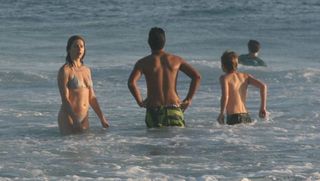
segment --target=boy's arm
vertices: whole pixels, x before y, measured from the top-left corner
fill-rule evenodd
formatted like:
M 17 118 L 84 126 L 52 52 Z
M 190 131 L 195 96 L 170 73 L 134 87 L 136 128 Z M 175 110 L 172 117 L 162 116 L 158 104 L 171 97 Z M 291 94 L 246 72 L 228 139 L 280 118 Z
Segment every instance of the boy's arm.
M 224 113 L 225 113 L 228 100 L 228 88 L 229 90 L 228 86 L 227 81 L 226 81 L 224 76 L 221 76 L 220 79 L 221 92 L 220 107 L 220 113 L 217 120 L 220 124 L 224 124 Z
M 142 98 L 139 88 L 137 84 L 137 82 L 140 78 L 142 74 L 142 70 L 138 63 L 137 63 L 134 68 L 129 77 L 128 82 L 128 87 L 131 93 L 135 99 L 137 103 L 140 107 L 144 107 L 146 106 Z
M 267 88 L 266 84 L 265 84 L 259 80 L 248 74 L 248 79 L 249 84 L 251 84 L 256 87 L 260 89 L 261 104 L 260 106 L 259 117 L 264 118 L 266 117 L 266 109 L 267 93 Z
M 192 99 L 194 95 L 200 84 L 201 77 L 200 73 L 189 64 L 182 60 L 182 62 L 180 66 L 180 70 L 186 74 L 187 76 L 191 78 L 191 81 L 188 92 L 186 97 L 181 104 L 181 106 L 182 110 L 186 110 L 189 105 L 191 105 Z

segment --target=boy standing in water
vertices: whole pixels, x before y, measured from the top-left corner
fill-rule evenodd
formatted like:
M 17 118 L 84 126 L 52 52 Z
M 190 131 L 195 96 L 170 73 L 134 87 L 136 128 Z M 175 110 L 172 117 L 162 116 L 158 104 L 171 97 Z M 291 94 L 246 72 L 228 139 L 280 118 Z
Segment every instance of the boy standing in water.
M 148 42 L 151 49 L 151 54 L 137 61 L 131 74 L 128 80 L 128 85 L 129 89 L 139 106 L 146 108 L 146 114 L 145 121 L 148 128 L 157 127 L 175 126 L 184 127 L 185 124 L 183 112 L 191 105 L 192 99 L 196 91 L 200 84 L 200 74 L 189 64 L 182 58 L 164 51 L 165 40 L 165 33 L 163 29 L 155 27 L 150 30 L 149 35 Z M 180 71 L 186 74 L 191 80 L 188 93 L 185 99 L 181 100 L 178 95 L 176 88 L 178 74 Z M 147 87 L 147 95 L 146 99 L 143 99 L 138 86 L 137 82 L 143 74 L 145 76 Z
M 224 124 L 224 113 L 227 112 L 227 124 L 232 125 L 242 123 L 248 123 L 252 122 L 247 110 L 246 105 L 247 88 L 250 84 L 260 89 L 261 104 L 260 106 L 259 117 L 264 118 L 266 117 L 266 110 L 267 90 L 267 86 L 262 82 L 256 79 L 251 75 L 246 73 L 242 73 L 237 71 L 238 61 L 238 57 L 236 53 L 231 51 L 231 52 L 225 51 L 221 58 L 221 62 L 222 70 L 226 73 L 220 77 L 220 82 L 222 95 L 220 104 L 220 113 L 217 120 L 220 124 Z
M 260 43 L 256 40 L 249 40 L 248 45 L 248 49 L 249 53 L 248 54 L 244 54 L 239 56 L 239 64 L 245 65 L 248 66 L 267 66 L 265 62 L 257 56 L 260 50 Z

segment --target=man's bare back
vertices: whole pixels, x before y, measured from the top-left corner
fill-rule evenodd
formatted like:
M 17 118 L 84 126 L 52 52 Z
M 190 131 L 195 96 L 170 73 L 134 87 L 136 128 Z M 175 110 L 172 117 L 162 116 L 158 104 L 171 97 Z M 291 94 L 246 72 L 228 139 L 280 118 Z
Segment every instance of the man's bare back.
M 137 62 L 134 69 L 131 74 L 128 82 L 129 84 L 129 88 L 136 99 L 137 103 L 142 107 L 170 106 L 173 105 L 180 106 L 185 110 L 190 104 L 197 87 L 199 86 L 200 78 L 200 74 L 180 57 L 167 53 L 162 50 L 161 51 L 153 52 L 152 54 L 141 59 Z M 180 70 L 190 77 L 192 81 L 188 95 L 184 101 L 181 101 L 177 93 L 176 86 L 178 73 Z M 135 82 L 140 78 L 143 73 L 145 76 L 147 87 L 147 97 L 144 101 L 141 97 L 140 93 Z
M 148 128 L 157 127 L 176 126 L 185 127 L 185 123 L 183 111 L 185 111 L 191 103 L 196 90 L 200 84 L 200 74 L 190 65 L 180 57 L 168 53 L 164 51 L 164 47 L 166 40 L 164 31 L 162 28 L 152 27 L 149 32 L 148 43 L 151 49 L 151 54 L 137 61 L 133 70 L 128 80 L 128 88 L 139 106 L 146 108 L 146 112 L 145 121 Z M 178 72 L 181 71 L 187 75 L 191 80 L 188 92 L 185 99 L 181 101 L 177 92 L 176 88 Z M 142 96 L 137 83 L 143 74 L 145 76 L 147 88 L 147 95 L 145 99 Z
M 149 107 L 153 107 L 163 105 L 179 105 L 180 101 L 178 96 L 176 92 L 176 84 L 177 76 L 180 66 L 182 62 L 182 59 L 176 56 L 173 56 L 163 52 L 159 52 L 151 55 L 144 58 L 138 62 L 140 68 L 142 72 L 145 76 L 147 85 L 148 92 L 146 104 Z

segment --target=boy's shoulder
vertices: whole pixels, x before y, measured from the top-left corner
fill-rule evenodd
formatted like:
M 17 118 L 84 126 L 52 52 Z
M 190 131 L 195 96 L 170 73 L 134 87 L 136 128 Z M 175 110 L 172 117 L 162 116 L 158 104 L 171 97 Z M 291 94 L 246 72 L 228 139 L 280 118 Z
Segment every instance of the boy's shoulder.
M 243 76 L 248 76 L 249 74 L 250 73 L 242 72 L 237 72 L 238 75 Z
M 245 76 L 249 75 L 249 73 L 237 71 L 232 73 L 226 74 L 224 74 L 219 77 L 231 77 L 235 75 L 238 76 Z
M 240 77 L 244 79 L 248 79 L 251 75 L 249 73 L 243 72 L 237 72 L 238 77 Z
M 225 74 L 220 76 L 220 81 L 223 81 L 234 80 L 235 77 L 237 77 L 241 79 L 248 79 L 251 75 L 249 73 L 243 72 L 234 72 L 236 73 L 229 74 Z
M 220 75 L 219 79 L 221 80 L 225 79 L 228 75 L 229 74 L 223 74 L 221 75 Z

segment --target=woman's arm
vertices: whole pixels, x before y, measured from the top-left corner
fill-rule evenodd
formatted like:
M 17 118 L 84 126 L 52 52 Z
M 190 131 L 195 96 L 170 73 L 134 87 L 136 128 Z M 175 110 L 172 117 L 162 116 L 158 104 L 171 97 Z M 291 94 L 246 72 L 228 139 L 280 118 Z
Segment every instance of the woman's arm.
M 109 123 L 107 119 L 104 115 L 101 109 L 95 94 L 93 87 L 93 84 L 89 89 L 89 103 L 90 105 L 93 109 L 99 118 L 103 127 L 106 128 L 108 128 L 110 126 Z M 91 72 L 89 69 L 89 78 L 92 83 L 91 76 Z
M 72 109 L 72 107 L 69 98 L 69 90 L 67 86 L 68 80 L 68 74 L 66 71 L 64 66 L 59 70 L 57 79 L 58 83 L 59 90 L 63 107 L 67 114 L 71 116 L 72 121 L 77 120 L 77 116 L 76 115 Z M 69 123 L 72 125 L 73 125 L 73 122 Z

